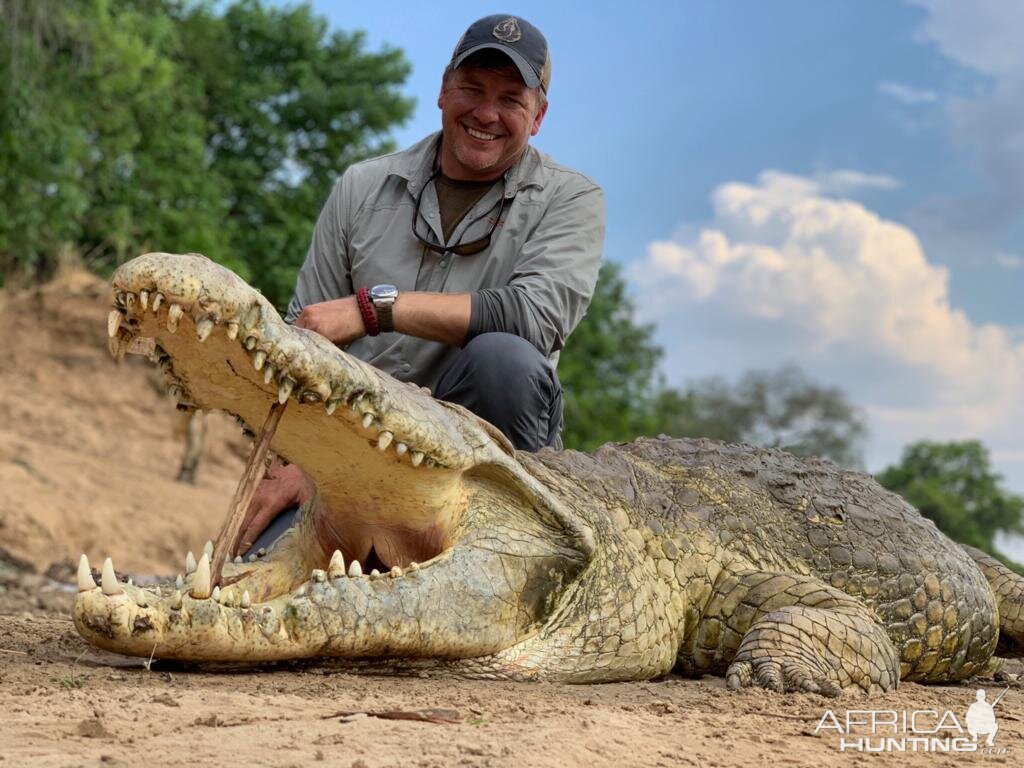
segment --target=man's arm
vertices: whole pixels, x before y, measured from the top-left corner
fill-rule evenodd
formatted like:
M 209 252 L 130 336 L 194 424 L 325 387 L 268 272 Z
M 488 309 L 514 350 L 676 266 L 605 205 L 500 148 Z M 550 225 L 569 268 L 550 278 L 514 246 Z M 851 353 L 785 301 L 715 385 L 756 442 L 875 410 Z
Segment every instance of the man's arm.
M 546 357 L 562 347 L 565 340 L 582 318 L 593 294 L 597 279 L 603 247 L 605 220 L 604 198 L 601 189 L 584 176 L 570 173 L 555 192 L 543 215 L 517 256 L 508 286 L 481 289 L 472 293 L 472 315 L 467 338 L 491 331 L 501 331 L 515 334 L 529 341 Z
M 396 332 L 440 342 L 450 346 L 460 346 L 465 342 L 471 314 L 471 295 L 421 292 L 401 292 L 393 307 L 393 322 Z M 344 346 L 365 335 L 365 326 L 355 297 L 351 297 L 311 304 L 303 308 L 295 320 L 295 325 L 315 331 L 336 344 Z

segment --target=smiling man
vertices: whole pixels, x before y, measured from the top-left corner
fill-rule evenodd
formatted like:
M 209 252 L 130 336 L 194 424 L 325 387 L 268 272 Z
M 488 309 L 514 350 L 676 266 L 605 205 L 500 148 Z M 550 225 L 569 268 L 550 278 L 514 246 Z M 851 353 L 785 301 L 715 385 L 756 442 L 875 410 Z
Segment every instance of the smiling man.
M 352 165 L 334 187 L 319 217 L 286 319 L 316 332 L 399 379 L 430 388 L 437 397 L 466 407 L 499 428 L 519 450 L 561 445 L 562 393 L 555 369 L 562 345 L 581 319 L 591 299 L 598 274 L 604 235 L 604 197 L 597 184 L 528 145 L 546 117 L 551 68 L 547 42 L 539 30 L 524 19 L 496 14 L 474 22 L 459 41 L 443 75 L 438 101 L 443 129 L 404 151 Z M 242 550 L 272 539 L 290 521 L 285 514 L 257 542 L 256 538 L 283 509 L 306 500 L 313 489 L 296 466 L 276 466 L 269 471 L 250 506 Z

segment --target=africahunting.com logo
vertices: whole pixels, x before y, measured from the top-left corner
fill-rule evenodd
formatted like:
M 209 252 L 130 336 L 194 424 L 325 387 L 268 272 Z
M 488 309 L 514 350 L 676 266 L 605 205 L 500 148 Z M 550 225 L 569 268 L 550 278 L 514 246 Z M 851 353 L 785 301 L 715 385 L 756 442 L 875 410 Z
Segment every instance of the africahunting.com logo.
M 991 704 L 984 689 L 977 690 L 974 702 L 968 707 L 962 721 L 952 710 L 848 710 L 839 716 L 833 710 L 827 710 L 816 727 L 815 734 L 834 734 L 839 736 L 838 748 L 840 752 L 973 752 L 989 755 L 1007 755 L 1011 749 L 995 744 L 998 727 L 996 707 L 1010 688 L 1006 688 Z

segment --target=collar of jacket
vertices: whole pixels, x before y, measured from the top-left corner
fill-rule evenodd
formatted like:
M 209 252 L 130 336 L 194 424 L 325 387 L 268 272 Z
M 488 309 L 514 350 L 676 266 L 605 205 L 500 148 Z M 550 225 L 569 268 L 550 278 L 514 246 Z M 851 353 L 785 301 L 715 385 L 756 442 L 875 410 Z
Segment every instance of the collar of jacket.
M 407 161 L 403 166 L 395 169 L 395 174 L 407 180 L 409 193 L 415 196 L 433 175 L 441 135 L 440 131 L 428 136 L 405 151 Z M 520 188 L 531 186 L 544 188 L 543 167 L 540 152 L 528 144 L 519 161 L 505 172 L 505 198 L 513 199 Z

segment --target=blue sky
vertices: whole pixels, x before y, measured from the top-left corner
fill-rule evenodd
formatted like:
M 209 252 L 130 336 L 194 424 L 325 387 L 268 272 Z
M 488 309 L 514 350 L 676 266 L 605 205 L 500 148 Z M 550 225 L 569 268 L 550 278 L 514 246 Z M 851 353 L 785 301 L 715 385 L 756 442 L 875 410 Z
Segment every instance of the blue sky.
M 460 33 L 478 16 L 507 11 L 528 19 L 545 31 L 553 53 L 549 112 L 534 145 L 596 179 L 606 191 L 608 210 L 606 257 L 624 264 L 643 319 L 656 322 L 669 384 L 712 374 L 734 378 L 746 370 L 796 362 L 818 381 L 842 387 L 870 416 L 869 470 L 896 460 L 903 445 L 915 439 L 983 439 L 1012 488 L 1024 493 L 1024 310 L 1024 45 L 1024 3 L 932 0 L 652 2 L 526 2 L 489 7 L 476 2 L 370 3 L 315 1 L 312 5 L 337 28 L 365 30 L 369 49 L 401 47 L 414 67 L 405 91 L 418 102 L 414 118 L 394 135 L 401 147 L 439 127 L 436 97 L 441 72 Z

